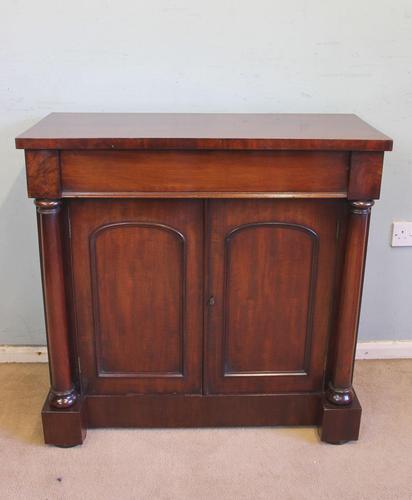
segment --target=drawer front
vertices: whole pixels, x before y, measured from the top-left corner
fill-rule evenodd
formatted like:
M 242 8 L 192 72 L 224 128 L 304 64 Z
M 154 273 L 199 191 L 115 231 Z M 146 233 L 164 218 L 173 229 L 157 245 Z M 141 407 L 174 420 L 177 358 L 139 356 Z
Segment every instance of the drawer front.
M 154 197 L 158 196 L 179 197 L 257 197 L 261 196 L 346 197 L 347 193 L 349 162 L 349 152 L 303 152 L 299 151 L 271 152 L 245 152 L 203 151 L 199 152 L 183 151 L 178 152 L 166 151 L 61 151 L 61 177 L 63 196 L 138 197 Z

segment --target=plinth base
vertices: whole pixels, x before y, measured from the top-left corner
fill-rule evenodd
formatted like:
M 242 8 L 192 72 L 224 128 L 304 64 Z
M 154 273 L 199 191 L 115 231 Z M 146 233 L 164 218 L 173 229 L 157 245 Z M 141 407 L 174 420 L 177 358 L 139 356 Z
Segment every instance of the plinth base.
M 302 426 L 315 425 L 320 426 L 320 439 L 329 443 L 338 444 L 358 439 L 361 413 L 361 407 L 355 394 L 353 404 L 346 406 L 336 406 L 328 402 L 324 394 L 319 393 L 301 394 L 243 395 L 87 395 L 77 400 L 74 406 L 69 409 L 55 409 L 50 406 L 47 398 L 43 408 L 42 415 L 45 443 L 63 447 L 69 447 L 81 444 L 85 438 L 87 428 L 127 427 L 154 428 L 254 426 Z

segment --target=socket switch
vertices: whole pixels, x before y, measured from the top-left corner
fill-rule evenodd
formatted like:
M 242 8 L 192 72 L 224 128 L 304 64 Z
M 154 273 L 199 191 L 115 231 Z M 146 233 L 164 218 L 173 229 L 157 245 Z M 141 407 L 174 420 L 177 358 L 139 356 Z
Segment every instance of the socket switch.
M 393 223 L 392 240 L 391 244 L 393 247 L 398 246 L 412 246 L 412 222 L 408 221 L 396 221 Z

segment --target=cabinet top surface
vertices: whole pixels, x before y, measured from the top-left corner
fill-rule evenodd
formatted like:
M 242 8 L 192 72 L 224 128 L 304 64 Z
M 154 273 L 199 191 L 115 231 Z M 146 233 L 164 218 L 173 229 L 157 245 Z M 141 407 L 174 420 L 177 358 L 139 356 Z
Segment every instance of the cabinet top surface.
M 52 113 L 16 138 L 16 147 L 23 149 L 124 149 L 225 150 L 338 150 L 383 151 L 392 149 L 392 140 L 353 114 L 207 114 L 115 113 Z

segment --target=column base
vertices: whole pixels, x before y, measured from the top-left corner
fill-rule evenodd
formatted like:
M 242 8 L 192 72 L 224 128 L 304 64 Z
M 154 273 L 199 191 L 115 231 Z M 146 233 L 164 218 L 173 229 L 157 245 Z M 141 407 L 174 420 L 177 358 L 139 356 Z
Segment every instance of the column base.
M 78 396 L 74 388 L 69 391 L 63 392 L 56 392 L 51 390 L 49 394 L 49 403 L 51 407 L 58 409 L 67 409 L 73 406 L 77 400 Z
M 45 402 L 42 411 L 42 418 L 44 437 L 45 443 L 61 447 L 71 447 L 82 444 L 86 436 L 87 426 L 87 418 L 85 408 L 82 399 L 78 397 L 70 408 L 61 408 L 57 409 L 51 405 L 51 397 L 52 393 L 50 393 Z
M 354 394 L 353 388 L 351 387 L 340 389 L 341 388 L 336 388 L 330 383 L 327 391 L 326 396 L 329 402 L 335 405 L 342 406 L 351 404 L 353 400 Z
M 325 394 L 323 397 L 321 410 L 322 414 L 319 430 L 320 440 L 332 444 L 342 444 L 351 441 L 358 440 L 361 416 L 362 410 L 358 399 L 355 392 L 352 390 L 353 399 L 351 404 L 347 404 L 341 406 L 331 403 Z

